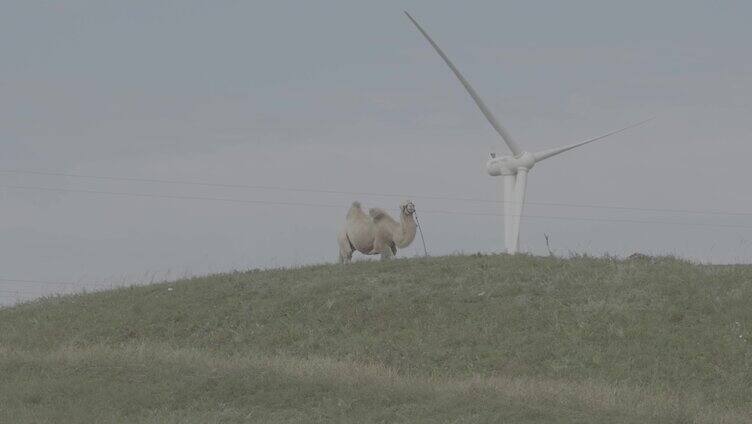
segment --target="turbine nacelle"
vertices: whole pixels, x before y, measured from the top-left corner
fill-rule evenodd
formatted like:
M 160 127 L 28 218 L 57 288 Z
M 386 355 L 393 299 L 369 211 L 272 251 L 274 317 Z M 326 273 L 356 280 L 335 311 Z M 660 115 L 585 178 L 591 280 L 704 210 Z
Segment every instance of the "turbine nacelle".
M 492 157 L 486 164 L 487 173 L 492 176 L 509 175 L 517 175 L 518 169 L 522 168 L 529 170 L 535 165 L 536 161 L 534 154 L 524 151 L 518 155 L 512 156 L 502 156 Z

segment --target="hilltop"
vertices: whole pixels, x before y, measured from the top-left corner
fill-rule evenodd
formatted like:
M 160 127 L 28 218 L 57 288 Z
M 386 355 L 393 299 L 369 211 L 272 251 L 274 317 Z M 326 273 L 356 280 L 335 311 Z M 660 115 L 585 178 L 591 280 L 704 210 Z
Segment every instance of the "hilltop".
M 752 267 L 699 265 L 671 258 L 637 260 L 579 257 L 567 259 L 498 255 L 474 255 L 316 266 L 277 270 L 238 272 L 95 293 L 49 298 L 0 310 L 0 422 L 145 422 L 205 423 L 410 422 L 621 423 L 752 422 Z

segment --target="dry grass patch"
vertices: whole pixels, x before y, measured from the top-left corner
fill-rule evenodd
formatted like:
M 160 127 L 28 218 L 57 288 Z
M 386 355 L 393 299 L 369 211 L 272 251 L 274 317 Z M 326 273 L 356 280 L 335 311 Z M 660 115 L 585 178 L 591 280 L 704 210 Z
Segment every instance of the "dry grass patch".
M 355 396 L 339 397 L 338 407 L 368 400 L 361 398 L 363 389 L 368 393 L 380 393 L 390 400 L 403 399 L 414 402 L 436 405 L 458 402 L 480 408 L 499 401 L 499 405 L 545 405 L 554 410 L 587 412 L 594 416 L 632 418 L 652 422 L 741 423 L 750 421 L 750 410 L 730 410 L 702 403 L 700 396 L 653 391 L 644 388 L 593 381 L 567 381 L 539 378 L 474 376 L 469 378 L 432 377 L 403 374 L 386 365 L 316 357 L 301 358 L 286 355 L 246 354 L 212 354 L 200 349 L 177 348 L 162 344 L 131 343 L 118 346 L 97 345 L 85 347 L 66 346 L 52 352 L 32 352 L 0 347 L 0 364 L 26 368 L 43 373 L 47 370 L 78 370 L 108 376 L 129 373 L 134 384 L 152 384 L 146 375 L 158 369 L 174 369 L 186 374 L 200 373 L 206 376 L 196 388 L 205 386 L 205 382 L 228 377 L 248 375 L 267 380 L 270 391 L 279 390 L 282 397 L 294 384 L 335 388 L 340 394 L 349 393 Z M 253 408 L 235 404 L 228 398 L 223 413 L 235 416 L 253 416 Z M 160 412 L 152 410 L 148 415 L 155 419 L 169 417 L 185 419 L 185 413 L 168 409 Z M 206 411 L 195 411 L 196 416 L 208 416 Z M 13 399 L 5 399 L 6 404 L 14 405 Z M 419 422 L 422 416 L 411 416 Z

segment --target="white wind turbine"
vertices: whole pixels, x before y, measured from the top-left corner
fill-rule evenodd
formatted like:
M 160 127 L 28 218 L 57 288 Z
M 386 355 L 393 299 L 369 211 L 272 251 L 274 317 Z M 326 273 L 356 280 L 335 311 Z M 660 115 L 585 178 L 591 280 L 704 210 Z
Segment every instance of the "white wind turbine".
M 497 156 L 493 153 L 486 165 L 487 171 L 491 176 L 501 176 L 503 181 L 505 242 L 506 249 L 509 254 L 514 254 L 518 251 L 520 222 L 524 205 L 528 172 L 536 163 L 564 152 L 589 143 L 600 140 L 652 120 L 652 118 L 597 137 L 576 143 L 532 153 L 522 149 L 496 119 L 474 89 L 435 42 L 409 13 L 404 12 L 453 72 L 470 95 L 491 125 L 501 137 L 512 152 L 511 156 Z

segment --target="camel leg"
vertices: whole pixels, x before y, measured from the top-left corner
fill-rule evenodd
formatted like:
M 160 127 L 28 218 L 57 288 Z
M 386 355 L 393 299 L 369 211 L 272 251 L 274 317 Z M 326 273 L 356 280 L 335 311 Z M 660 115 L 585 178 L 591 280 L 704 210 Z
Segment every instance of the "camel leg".
M 348 239 L 345 231 L 341 231 L 338 235 L 339 255 L 339 262 L 345 264 L 343 263 L 348 263 L 352 260 L 353 250 L 350 243 Z
M 381 260 L 388 260 L 391 252 L 386 242 L 377 236 L 373 244 L 373 249 L 371 254 L 380 254 Z
M 381 253 L 381 260 L 387 260 L 393 258 L 396 252 L 396 245 L 395 247 L 393 243 L 385 243 L 383 246 Z
M 353 251 L 346 252 L 341 250 L 340 251 L 339 258 L 339 262 L 342 264 L 350 263 L 352 258 Z

